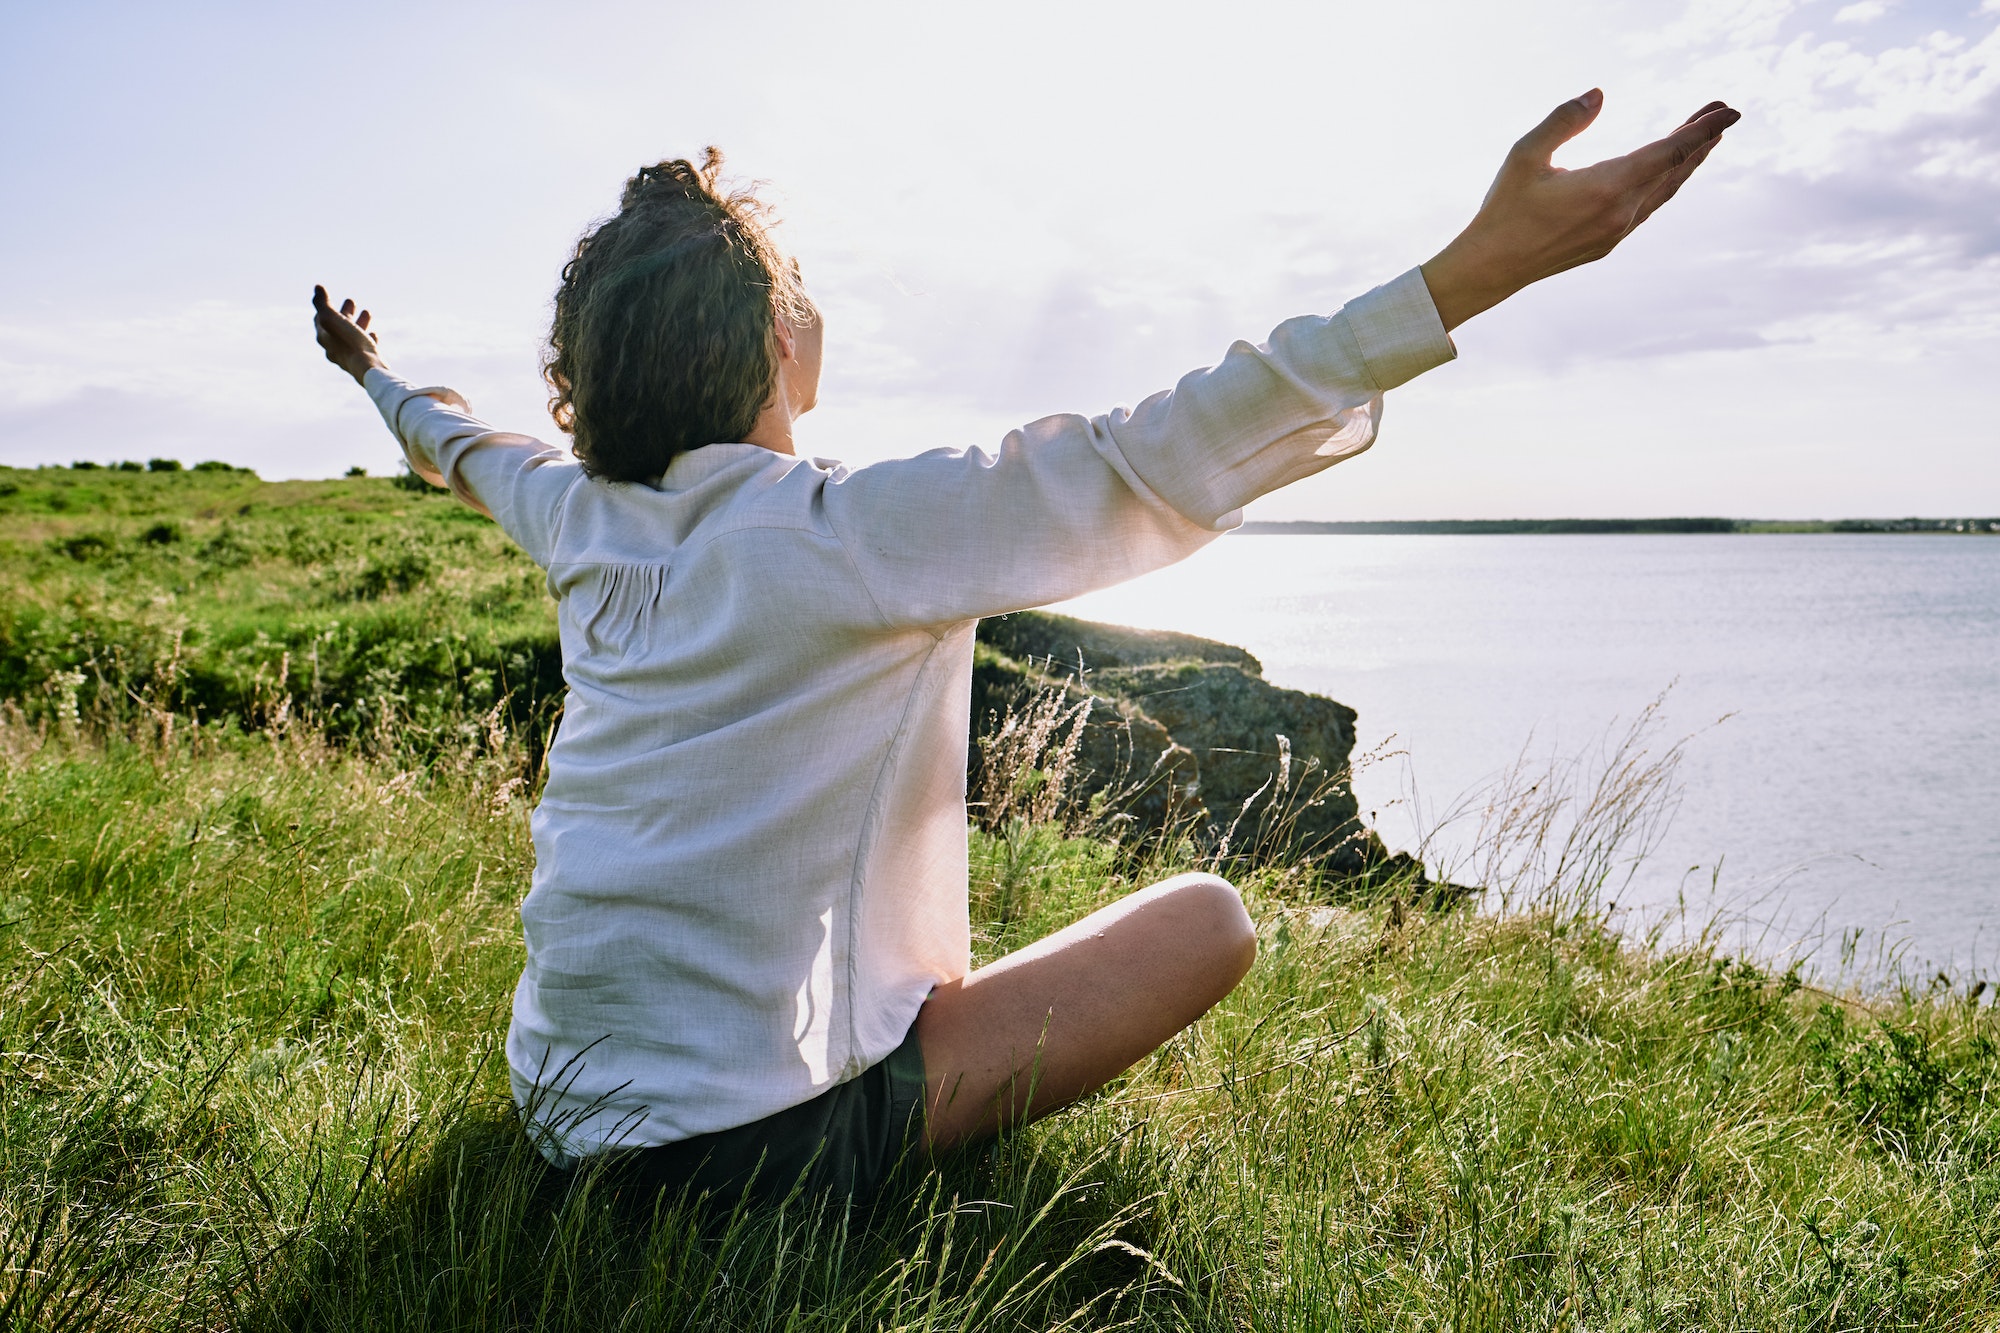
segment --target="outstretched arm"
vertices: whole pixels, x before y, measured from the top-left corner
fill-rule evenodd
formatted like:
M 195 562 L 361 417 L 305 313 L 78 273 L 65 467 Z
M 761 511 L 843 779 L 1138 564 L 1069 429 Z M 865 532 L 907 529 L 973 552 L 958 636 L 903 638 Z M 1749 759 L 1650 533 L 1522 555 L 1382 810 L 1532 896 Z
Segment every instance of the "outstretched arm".
M 335 311 L 323 286 L 315 286 L 312 300 L 316 338 L 329 360 L 367 390 L 402 449 L 412 470 L 434 485 L 447 486 L 470 506 L 496 519 L 538 564 L 550 563 L 559 504 L 581 471 L 562 451 L 529 437 L 496 431 L 473 415 L 464 397 L 443 386 L 420 388 L 405 383 L 389 371 L 370 326 L 371 312 L 357 309 L 350 298 Z
M 1595 89 L 1560 106 L 1513 146 L 1470 225 L 1421 269 L 1447 331 L 1542 278 L 1603 257 L 1677 191 L 1741 114 L 1718 101 L 1704 106 L 1672 133 L 1629 154 L 1575 170 L 1556 169 L 1551 161 L 1554 150 L 1592 124 L 1602 105 L 1602 93 Z
M 1235 343 L 1215 365 L 1186 375 L 1175 388 L 1100 417 L 1050 416 L 1009 435 L 996 452 L 941 450 L 838 474 L 825 489 L 825 511 L 886 623 L 938 626 L 1063 599 L 1176 561 L 1236 522 L 1244 504 L 1369 448 L 1381 419 L 1381 395 L 1455 355 L 1447 330 L 1539 279 L 1602 256 L 1676 191 L 1738 114 L 1718 103 L 1705 107 L 1674 133 L 1629 155 L 1570 172 L 1551 165 L 1553 151 L 1595 119 L 1602 98 L 1594 92 L 1560 107 L 1514 146 L 1471 224 L 1432 261 L 1351 302 L 1334 316 L 1290 319 L 1261 344 Z

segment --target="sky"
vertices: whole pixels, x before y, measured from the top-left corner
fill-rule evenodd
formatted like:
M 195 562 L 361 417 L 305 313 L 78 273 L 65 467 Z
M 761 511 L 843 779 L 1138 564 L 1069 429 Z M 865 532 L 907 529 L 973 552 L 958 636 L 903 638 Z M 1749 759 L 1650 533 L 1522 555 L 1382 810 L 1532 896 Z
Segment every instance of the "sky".
M 1131 404 L 1294 314 L 1325 311 L 1435 254 L 1470 217 L 1510 143 L 1560 101 L 1601 85 L 1606 110 L 1556 161 L 1575 166 L 1630 150 L 1717 97 L 1746 114 L 1680 196 L 1603 262 L 1544 282 L 1458 330 L 1459 360 L 1391 393 L 1373 451 L 1252 506 L 1253 519 L 1708 515 L 1771 517 L 2000 514 L 2000 0 L 1535 0 L 1373 3 L 658 4 L 47 5 L 0 0 L 0 181 L 0 464 L 157 457 L 228 460 L 274 479 L 396 469 L 397 450 L 364 395 L 319 357 L 306 304 L 314 281 L 371 307 L 391 366 L 418 383 L 452 383 L 496 426 L 555 437 L 537 370 L 558 269 L 638 165 L 721 145 L 735 173 L 764 181 L 829 329 L 821 407 L 799 424 L 800 451 L 857 464 L 926 448 L 984 446 L 1036 416 Z

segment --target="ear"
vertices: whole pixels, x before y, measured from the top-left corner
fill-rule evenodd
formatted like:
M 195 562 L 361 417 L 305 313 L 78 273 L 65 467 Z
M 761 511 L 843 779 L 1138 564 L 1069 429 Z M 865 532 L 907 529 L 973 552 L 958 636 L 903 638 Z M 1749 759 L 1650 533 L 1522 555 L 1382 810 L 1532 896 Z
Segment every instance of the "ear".
M 796 333 L 789 321 L 781 315 L 774 318 L 774 330 L 781 362 L 795 360 L 797 344 Z

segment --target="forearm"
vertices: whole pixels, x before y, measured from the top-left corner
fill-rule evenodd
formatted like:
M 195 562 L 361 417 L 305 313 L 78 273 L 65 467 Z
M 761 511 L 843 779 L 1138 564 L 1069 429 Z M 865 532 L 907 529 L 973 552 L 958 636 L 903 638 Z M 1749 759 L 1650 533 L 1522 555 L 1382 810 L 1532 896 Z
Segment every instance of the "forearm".
M 472 414 L 464 398 L 447 387 L 413 387 L 382 367 L 371 367 L 364 377 L 366 387 L 414 471 L 434 484 L 445 486 L 469 505 L 497 521 L 538 564 L 548 565 L 561 498 L 582 474 L 576 463 L 560 448 L 525 435 L 499 431 Z
M 464 398 L 452 390 L 439 386 L 418 389 L 398 377 L 378 362 L 367 366 L 359 380 L 398 442 L 411 469 L 433 485 L 449 485 L 449 472 L 459 447 L 479 437 L 493 433 L 491 427 L 473 416 Z M 491 513 L 475 496 L 455 485 L 453 489 L 481 512 Z
M 1127 416 L 1113 414 L 1107 427 L 1130 464 L 1154 490 L 1183 513 L 1205 525 L 1217 524 L 1252 500 L 1366 450 L 1376 437 L 1381 394 L 1456 356 L 1421 273 L 1414 269 L 1342 306 L 1333 316 L 1295 318 L 1279 326 L 1262 346 L 1237 342 L 1216 366 L 1185 376 L 1172 392 L 1148 399 Z

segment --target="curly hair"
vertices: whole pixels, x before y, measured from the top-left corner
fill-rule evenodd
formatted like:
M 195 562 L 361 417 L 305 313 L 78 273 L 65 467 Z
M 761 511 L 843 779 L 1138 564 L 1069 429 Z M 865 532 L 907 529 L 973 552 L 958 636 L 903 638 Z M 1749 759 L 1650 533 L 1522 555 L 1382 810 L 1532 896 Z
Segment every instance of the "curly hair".
M 550 410 L 558 426 L 571 434 L 576 455 L 590 475 L 619 482 L 656 478 L 679 453 L 710 443 L 742 441 L 777 388 L 778 364 L 775 317 L 808 326 L 817 315 L 800 286 L 796 267 L 769 237 L 770 211 L 749 186 L 722 187 L 720 150 L 708 146 L 699 165 L 677 158 L 643 168 L 625 183 L 618 213 L 580 238 L 562 274 L 543 372 L 552 392 Z

